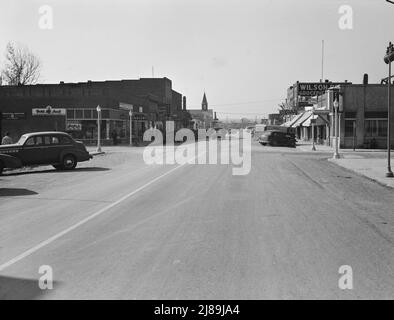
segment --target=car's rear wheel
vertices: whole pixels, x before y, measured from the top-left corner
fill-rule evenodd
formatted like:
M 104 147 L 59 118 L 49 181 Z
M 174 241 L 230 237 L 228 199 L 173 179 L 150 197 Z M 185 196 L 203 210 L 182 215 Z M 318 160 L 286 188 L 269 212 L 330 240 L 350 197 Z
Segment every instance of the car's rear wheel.
M 66 155 L 65 155 L 62 160 L 62 166 L 61 164 L 62 169 L 67 170 L 71 170 L 75 168 L 77 164 L 77 161 L 74 155 L 70 154 Z

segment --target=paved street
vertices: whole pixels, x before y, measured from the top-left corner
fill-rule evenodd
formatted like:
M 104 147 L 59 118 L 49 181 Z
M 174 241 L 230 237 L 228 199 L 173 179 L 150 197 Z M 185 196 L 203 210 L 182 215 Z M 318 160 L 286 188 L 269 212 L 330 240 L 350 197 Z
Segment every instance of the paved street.
M 252 146 L 252 170 L 247 176 L 232 176 L 232 165 L 184 165 L 148 166 L 143 163 L 142 148 L 114 148 L 86 163 L 80 163 L 74 172 L 58 172 L 49 167 L 36 168 L 31 171 L 6 172 L 0 179 L 0 298 L 59 299 L 273 299 L 359 299 L 394 298 L 394 191 L 327 161 L 329 154 L 305 152 L 298 149 L 263 147 L 254 142 Z M 44 291 L 38 288 L 39 268 L 42 264 L 53 267 L 54 289 Z M 354 290 L 340 290 L 338 268 L 343 265 L 352 266 L 354 281 Z

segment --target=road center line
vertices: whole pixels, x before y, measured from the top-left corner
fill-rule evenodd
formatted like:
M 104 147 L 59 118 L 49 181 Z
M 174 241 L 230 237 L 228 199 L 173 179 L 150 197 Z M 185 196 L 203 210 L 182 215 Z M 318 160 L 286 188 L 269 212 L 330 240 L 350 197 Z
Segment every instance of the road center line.
M 0 266 L 0 272 L 34 253 L 44 247 L 50 244 L 61 237 L 83 225 L 96 217 L 100 215 L 141 191 L 147 187 L 178 169 L 182 167 L 188 163 L 183 163 L 161 175 L 155 178 L 142 186 L 131 192 L 122 197 L 116 201 L 108 205 L 96 212 L 73 225 L 58 233 L 24 252 L 10 260 L 1 265 Z

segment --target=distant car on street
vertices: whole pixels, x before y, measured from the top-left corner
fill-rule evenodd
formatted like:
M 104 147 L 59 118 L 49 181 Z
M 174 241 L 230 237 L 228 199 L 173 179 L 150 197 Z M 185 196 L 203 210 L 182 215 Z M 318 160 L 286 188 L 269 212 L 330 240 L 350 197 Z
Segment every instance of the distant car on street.
M 246 129 L 247 132 L 251 133 L 252 137 L 254 135 L 255 131 L 255 126 L 248 126 Z
M 226 133 L 225 139 L 242 139 L 243 137 L 243 136 L 239 129 L 229 129 L 227 135 Z
M 281 146 L 296 147 L 296 139 L 294 134 L 290 134 L 282 131 L 276 130 L 267 130 L 269 131 L 265 131 L 259 138 L 258 141 L 261 145 L 266 146 L 264 145 L 277 146 Z
M 37 165 L 50 165 L 59 170 L 71 170 L 75 168 L 78 162 L 87 161 L 92 158 L 83 143 L 75 141 L 71 136 L 66 133 L 60 132 L 35 132 L 22 135 L 18 142 L 14 144 L 4 145 L 0 145 L 0 175 L 4 168 L 19 168 L 24 166 Z

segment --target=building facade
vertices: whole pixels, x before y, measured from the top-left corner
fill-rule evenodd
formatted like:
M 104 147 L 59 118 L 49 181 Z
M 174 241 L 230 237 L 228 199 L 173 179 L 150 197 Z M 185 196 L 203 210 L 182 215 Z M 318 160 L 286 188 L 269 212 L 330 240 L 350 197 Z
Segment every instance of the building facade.
M 368 84 L 368 81 L 361 84 L 354 84 L 346 82 L 335 86 L 335 89 L 339 90 L 339 136 L 341 148 L 387 148 L 387 142 L 388 108 L 387 101 L 388 91 L 387 84 Z M 314 130 L 314 135 L 315 142 L 329 145 L 333 145 L 335 133 L 335 124 L 333 101 L 332 86 L 331 89 L 316 97 L 312 107 L 306 107 L 290 120 L 283 125 L 296 129 L 298 139 L 307 140 L 312 140 L 312 130 Z M 392 147 L 394 144 L 394 118 L 390 119 L 391 127 L 391 135 Z M 391 99 L 394 100 L 394 89 L 391 92 Z
M 167 78 L 143 78 L 136 80 L 128 80 L 95 82 L 91 81 L 76 83 L 43 84 L 16 86 L 0 86 L 0 111 L 2 115 L 1 127 L 2 133 L 9 131 L 14 139 L 27 132 L 54 130 L 68 132 L 74 137 L 89 143 L 94 143 L 98 136 L 97 125 L 97 106 L 101 107 L 101 137 L 109 142 L 115 133 L 121 140 L 128 141 L 130 124 L 129 111 L 132 111 L 132 121 L 133 139 L 141 142 L 144 131 L 152 126 L 164 130 L 165 121 L 170 120 L 178 121 L 179 127 L 186 111 L 182 110 L 182 95 L 172 89 L 172 82 Z

